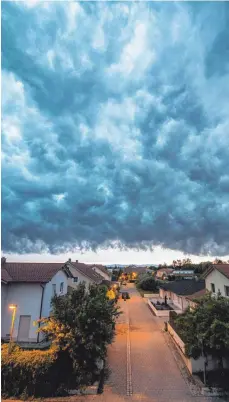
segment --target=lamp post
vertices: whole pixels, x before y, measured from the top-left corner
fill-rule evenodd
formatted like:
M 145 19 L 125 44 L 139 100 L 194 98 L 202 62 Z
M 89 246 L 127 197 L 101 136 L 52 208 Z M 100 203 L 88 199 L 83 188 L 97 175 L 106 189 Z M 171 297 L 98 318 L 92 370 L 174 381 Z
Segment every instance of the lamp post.
M 9 345 L 8 349 L 8 353 L 10 353 L 11 352 L 12 344 L 13 335 L 14 325 L 16 315 L 17 305 L 15 304 L 11 304 L 10 306 L 9 304 L 9 309 L 12 310 L 12 318 L 11 322 L 10 337 Z

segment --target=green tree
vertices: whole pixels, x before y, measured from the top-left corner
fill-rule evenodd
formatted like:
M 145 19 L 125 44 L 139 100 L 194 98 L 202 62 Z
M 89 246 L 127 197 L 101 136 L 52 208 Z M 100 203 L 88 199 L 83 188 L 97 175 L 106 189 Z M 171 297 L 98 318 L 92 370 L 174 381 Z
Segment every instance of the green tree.
M 188 309 L 186 312 L 176 318 L 175 322 L 179 333 L 185 344 L 186 355 L 195 359 L 202 355 L 207 359 L 208 354 L 218 358 L 219 368 L 223 368 L 223 357 L 229 355 L 229 300 L 219 295 L 215 297 L 209 294 L 197 301 L 197 307 L 193 310 Z
M 157 289 L 157 283 L 154 278 L 151 274 L 144 274 L 137 282 L 137 287 L 143 290 L 150 291 L 156 291 Z
M 99 378 L 102 367 L 102 363 L 106 361 L 107 347 L 113 340 L 115 332 L 115 322 L 119 312 L 114 301 L 109 301 L 106 295 L 107 289 L 104 287 L 92 285 L 87 292 L 84 284 L 80 284 L 77 289 L 66 295 L 61 297 L 54 297 L 52 303 L 52 316 L 48 319 L 42 319 L 42 326 L 39 330 L 47 335 L 58 348 L 68 354 L 72 362 L 73 370 L 76 377 L 78 377 L 81 385 L 91 385 Z

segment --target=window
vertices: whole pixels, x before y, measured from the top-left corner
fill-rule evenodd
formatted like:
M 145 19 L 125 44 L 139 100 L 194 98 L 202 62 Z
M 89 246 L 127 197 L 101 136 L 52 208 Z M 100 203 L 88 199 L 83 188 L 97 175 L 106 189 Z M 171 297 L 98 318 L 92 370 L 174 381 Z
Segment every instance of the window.
M 215 292 L 215 284 L 213 283 L 211 283 L 211 290 L 214 294 Z
M 52 296 L 55 296 L 56 294 L 56 284 L 53 284 L 52 287 Z
M 78 282 L 78 277 L 74 277 L 73 280 L 73 282 Z
M 229 286 L 224 286 L 225 290 L 225 296 L 228 296 L 229 298 Z
M 64 289 L 64 282 L 61 282 L 60 285 L 60 293 L 63 293 Z

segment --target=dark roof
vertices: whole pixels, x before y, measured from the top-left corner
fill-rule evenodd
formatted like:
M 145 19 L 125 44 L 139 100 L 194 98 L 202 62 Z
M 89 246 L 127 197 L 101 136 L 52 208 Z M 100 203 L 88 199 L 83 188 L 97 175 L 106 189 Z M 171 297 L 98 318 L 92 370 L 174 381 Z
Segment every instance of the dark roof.
M 32 263 L 28 262 L 24 263 L 18 262 L 5 262 L 2 266 L 1 273 L 3 281 L 10 282 L 24 282 L 45 283 L 49 282 L 52 278 L 58 271 L 63 269 L 68 276 L 72 276 L 65 264 L 61 263 Z
M 74 262 L 70 261 L 67 262 L 70 264 L 77 270 L 88 277 L 96 283 L 100 283 L 104 278 L 99 274 L 94 271 L 91 266 L 87 265 L 83 263 Z
M 205 278 L 215 269 L 217 270 L 229 279 L 229 264 L 213 264 L 213 265 L 209 267 L 210 268 L 206 270 L 202 276 L 204 278 Z
M 165 290 L 167 290 L 179 295 L 182 295 L 187 296 L 192 295 L 197 292 L 205 288 L 205 281 L 203 280 L 199 280 L 193 279 L 191 280 L 181 280 L 175 281 L 168 283 L 159 284 L 159 287 Z

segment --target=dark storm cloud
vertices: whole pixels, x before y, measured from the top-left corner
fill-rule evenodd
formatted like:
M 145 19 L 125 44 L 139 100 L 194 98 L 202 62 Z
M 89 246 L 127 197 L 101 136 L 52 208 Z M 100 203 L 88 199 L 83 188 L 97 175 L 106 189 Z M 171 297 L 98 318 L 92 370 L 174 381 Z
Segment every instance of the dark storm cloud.
M 229 254 L 229 169 L 228 165 L 229 149 L 229 79 L 227 49 L 228 45 L 228 4 L 204 4 L 195 11 L 191 4 L 107 3 L 96 4 L 47 2 L 33 5 L 19 2 L 2 4 L 2 48 L 3 52 L 2 95 L 3 99 L 2 118 L 2 228 L 3 250 L 9 252 L 67 252 L 79 248 L 95 250 L 99 247 L 146 250 L 157 245 L 194 254 Z

